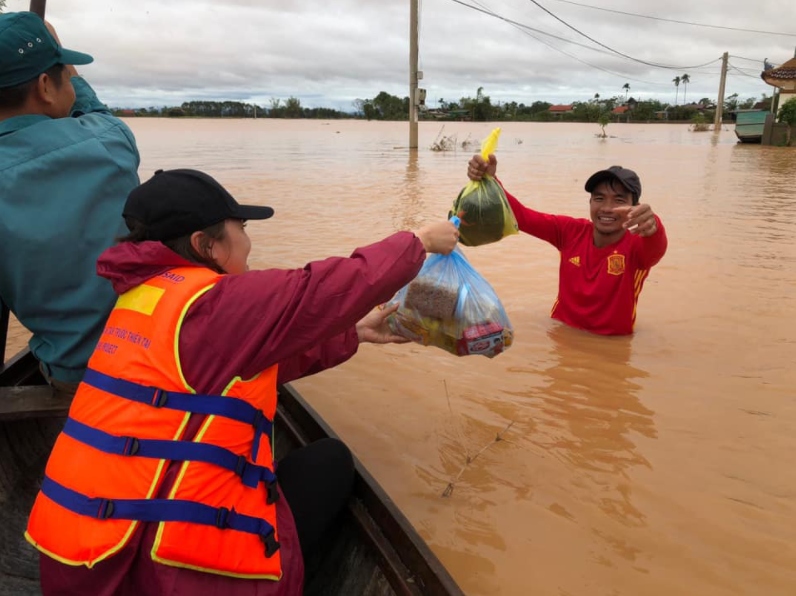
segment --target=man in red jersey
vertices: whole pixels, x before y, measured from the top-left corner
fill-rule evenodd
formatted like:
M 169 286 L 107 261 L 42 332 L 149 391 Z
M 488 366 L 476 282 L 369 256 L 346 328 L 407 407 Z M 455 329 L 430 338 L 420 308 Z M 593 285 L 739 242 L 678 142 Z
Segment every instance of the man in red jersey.
M 552 317 L 570 326 L 603 335 L 627 335 L 633 332 L 638 298 L 651 267 L 658 263 L 666 252 L 668 242 L 662 222 L 648 204 L 639 204 L 641 184 L 635 172 L 617 165 L 594 173 L 586 182 L 585 190 L 590 193 L 590 220 L 542 213 L 526 207 L 510 194 L 506 194 L 521 231 L 551 243 L 560 253 L 559 293 L 551 313 Z M 496 176 L 497 160 L 492 154 L 487 162 L 478 154 L 468 163 L 468 177 L 478 181 L 486 174 Z

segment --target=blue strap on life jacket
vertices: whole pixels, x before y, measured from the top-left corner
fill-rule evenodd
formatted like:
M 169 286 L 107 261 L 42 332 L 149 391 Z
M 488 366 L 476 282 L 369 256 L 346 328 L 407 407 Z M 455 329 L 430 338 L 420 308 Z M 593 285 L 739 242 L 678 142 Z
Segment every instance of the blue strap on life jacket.
M 100 390 L 129 400 L 159 408 L 164 408 L 187 412 L 220 416 L 253 426 L 255 430 L 251 459 L 256 461 L 261 437 L 264 433 L 271 440 L 273 423 L 261 411 L 242 399 L 226 396 L 171 392 L 154 387 L 150 387 L 110 376 L 88 367 L 81 381 Z
M 184 500 L 156 499 L 110 499 L 95 497 L 90 497 L 68 488 L 45 476 L 41 489 L 42 493 L 61 506 L 77 514 L 98 519 L 118 519 L 147 522 L 187 522 L 216 527 L 220 529 L 230 529 L 258 535 L 264 543 L 266 556 L 271 557 L 281 546 L 276 540 L 273 526 L 263 519 L 239 513 L 232 509 L 214 507 L 200 503 Z
M 216 445 L 187 441 L 142 439 L 134 437 L 113 435 L 80 422 L 71 417 L 67 419 L 63 430 L 65 434 L 83 443 L 106 453 L 124 456 L 133 456 L 180 461 L 197 461 L 216 465 L 233 472 L 239 476 L 243 484 L 255 489 L 261 481 L 265 482 L 268 493 L 268 504 L 274 503 L 278 498 L 275 482 L 277 478 L 270 469 L 250 462 L 243 456 Z

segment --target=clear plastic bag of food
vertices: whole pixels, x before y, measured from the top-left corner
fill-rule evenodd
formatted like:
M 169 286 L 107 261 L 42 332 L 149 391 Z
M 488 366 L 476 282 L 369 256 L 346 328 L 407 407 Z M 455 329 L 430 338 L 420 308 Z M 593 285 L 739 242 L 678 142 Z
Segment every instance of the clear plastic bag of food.
M 513 344 L 513 329 L 506 312 L 492 287 L 469 263 L 458 246 L 450 255 L 433 254 L 428 257 L 416 278 L 396 294 L 387 306 L 399 304 L 399 309 L 389 317 L 388 322 L 393 332 L 422 345 L 435 346 L 458 356 L 481 354 L 491 358 L 504 351 Z
M 502 187 L 493 177 L 486 175 L 479 181 L 470 181 L 457 196 L 448 216 L 457 215 L 461 221 L 460 229 L 460 242 L 466 246 L 477 246 L 496 242 L 509 235 L 518 234 L 518 224 Z M 485 160 L 496 150 L 500 129 L 496 127 L 482 144 L 481 155 Z

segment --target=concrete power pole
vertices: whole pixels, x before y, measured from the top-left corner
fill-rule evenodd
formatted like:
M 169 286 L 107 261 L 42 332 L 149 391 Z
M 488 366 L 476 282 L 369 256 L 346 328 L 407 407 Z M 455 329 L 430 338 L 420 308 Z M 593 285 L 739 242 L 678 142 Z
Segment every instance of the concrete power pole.
M 723 107 L 727 72 L 728 66 L 728 52 L 724 52 L 722 59 L 722 64 L 720 80 L 719 93 L 716 109 L 714 123 L 714 131 L 720 131 L 723 118 Z
M 418 78 L 418 0 L 410 0 L 410 62 L 409 75 L 410 79 L 409 104 L 409 149 L 415 149 L 418 147 L 418 123 L 417 100 Z

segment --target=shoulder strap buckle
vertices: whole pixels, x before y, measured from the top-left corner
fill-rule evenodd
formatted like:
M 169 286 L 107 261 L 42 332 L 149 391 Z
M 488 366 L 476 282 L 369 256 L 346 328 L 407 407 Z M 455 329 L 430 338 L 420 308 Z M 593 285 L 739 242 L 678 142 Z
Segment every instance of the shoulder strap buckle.
M 265 554 L 267 558 L 272 557 L 279 549 L 281 545 L 275 538 L 275 533 L 272 528 L 269 533 L 265 535 L 261 535 L 261 539 L 265 546 Z

